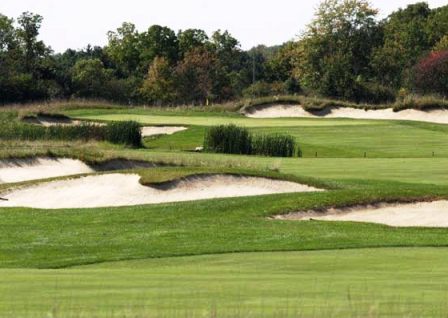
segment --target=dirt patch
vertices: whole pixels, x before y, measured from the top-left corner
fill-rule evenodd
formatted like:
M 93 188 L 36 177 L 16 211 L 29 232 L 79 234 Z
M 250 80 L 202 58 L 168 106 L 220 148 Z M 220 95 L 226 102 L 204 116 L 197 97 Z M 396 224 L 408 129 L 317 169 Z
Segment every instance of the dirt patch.
M 51 158 L 29 158 L 31 159 L 0 160 L 0 183 L 9 183 L 43 179 L 89 173 L 97 171 L 102 171 L 123 170 L 155 167 L 155 164 L 146 162 L 121 159 L 112 160 L 107 162 L 90 166 L 79 160 Z
M 342 209 L 332 209 L 322 212 L 299 212 L 281 216 L 274 217 L 275 220 L 294 220 L 339 221 L 346 221 L 376 223 L 397 227 L 448 227 L 448 201 L 435 201 L 431 202 L 422 202 L 394 204 L 382 204 L 366 206 L 359 206 Z
M 157 135 L 171 135 L 177 132 L 184 131 L 188 129 L 187 127 L 183 127 L 165 126 L 158 127 L 156 126 L 147 126 L 142 128 L 141 133 L 142 131 L 142 136 L 145 137 Z
M 3 192 L 0 196 L 9 201 L 0 201 L 0 207 L 27 207 L 48 209 L 67 208 L 87 208 L 117 206 L 124 206 L 198 200 L 216 198 L 250 196 L 280 193 L 323 191 L 322 190 L 292 182 L 255 177 L 245 177 L 226 175 L 211 175 L 191 177 L 157 186 L 144 186 L 139 183 L 140 176 L 133 174 L 109 174 L 105 175 L 89 176 L 73 179 L 48 182 L 33 186 L 18 188 Z
M 342 118 L 365 119 L 392 120 L 405 120 L 429 122 L 447 124 L 448 122 L 448 110 L 441 110 L 422 111 L 411 109 L 403 110 L 395 113 L 392 108 L 375 110 L 368 110 L 345 107 L 329 107 L 324 110 L 309 112 L 299 105 L 272 105 L 258 108 L 253 108 L 245 113 L 246 117 L 257 118 L 280 118 L 284 117 L 307 118 Z

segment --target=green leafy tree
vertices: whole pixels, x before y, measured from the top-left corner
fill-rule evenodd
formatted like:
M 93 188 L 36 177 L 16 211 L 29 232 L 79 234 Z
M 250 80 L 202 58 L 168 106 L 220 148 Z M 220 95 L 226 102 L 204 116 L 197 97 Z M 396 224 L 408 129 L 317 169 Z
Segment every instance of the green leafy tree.
M 72 79 L 75 91 L 75 96 L 77 97 L 100 98 L 107 97 L 107 86 L 111 78 L 110 71 L 106 70 L 102 62 L 98 59 L 84 59 L 78 61 L 73 68 Z
M 179 51 L 182 58 L 187 53 L 199 48 L 205 47 L 208 43 L 209 39 L 207 35 L 203 30 L 195 29 L 188 29 L 184 31 L 179 31 L 177 36 L 179 45 Z
M 272 82 L 279 81 L 284 82 L 293 76 L 293 71 L 296 63 L 296 59 L 298 55 L 298 46 L 297 42 L 291 42 L 285 43 L 276 53 L 272 58 L 268 60 L 266 65 L 267 71 L 267 81 Z
M 434 44 L 431 45 L 427 32 L 428 28 L 428 19 L 431 13 L 427 3 L 416 3 L 404 9 L 400 9 L 392 14 L 383 22 L 384 44 L 375 50 L 372 62 L 377 79 L 381 84 L 397 88 L 401 87 L 403 82 L 404 71 L 412 67 L 418 61 L 422 54 L 431 48 Z
M 367 0 L 324 0 L 318 8 L 314 20 L 308 26 L 303 38 L 303 60 L 300 65 L 301 82 L 308 87 L 318 91 L 324 95 L 347 98 L 353 98 L 355 94 L 354 88 L 358 80 L 368 77 L 371 73 L 369 65 L 372 50 L 378 41 L 378 27 L 375 17 L 377 12 Z
M 446 35 L 434 46 L 433 51 L 439 51 L 448 50 L 448 35 Z
M 108 31 L 108 47 L 106 48 L 106 52 L 110 59 L 114 63 L 119 75 L 126 77 L 136 73 L 140 73 L 142 71 L 140 67 L 141 59 L 140 35 L 136 29 L 134 24 L 126 22 L 122 24 L 122 26 L 115 31 Z
M 45 60 L 52 53 L 50 48 L 46 47 L 43 41 L 38 40 L 39 31 L 44 17 L 28 12 L 24 12 L 18 19 L 19 27 L 17 30 L 17 37 L 22 47 L 24 58 L 24 63 L 25 71 L 34 75 L 37 76 L 43 65 Z
M 158 25 L 152 25 L 146 33 L 141 34 L 140 47 L 141 54 L 140 55 L 142 68 L 147 70 L 149 66 L 156 57 L 164 57 L 172 65 L 178 61 L 179 44 L 175 32 L 167 27 L 163 27 Z

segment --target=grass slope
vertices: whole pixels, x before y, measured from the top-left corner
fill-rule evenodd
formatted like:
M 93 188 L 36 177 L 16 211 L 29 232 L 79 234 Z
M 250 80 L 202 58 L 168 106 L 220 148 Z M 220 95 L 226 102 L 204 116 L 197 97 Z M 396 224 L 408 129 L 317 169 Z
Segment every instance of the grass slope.
M 0 317 L 212 317 L 425 317 L 446 317 L 448 308 L 447 301 L 448 285 L 445 278 L 448 274 L 448 248 L 388 248 L 359 250 L 218 255 L 145 260 L 109 263 L 61 270 L 48 270 L 0 269 L 1 284 L 0 289 Z

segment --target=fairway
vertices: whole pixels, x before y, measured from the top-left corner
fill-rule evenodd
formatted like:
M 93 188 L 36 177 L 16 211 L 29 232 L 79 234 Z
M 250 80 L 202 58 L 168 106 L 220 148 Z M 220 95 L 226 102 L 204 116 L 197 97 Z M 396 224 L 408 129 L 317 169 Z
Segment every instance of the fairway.
M 1 284 L 0 285 L 0 316 L 41 317 L 46 315 L 69 317 L 239 317 L 438 317 L 445 316 L 447 311 L 448 287 L 446 283 L 448 255 L 447 249 L 423 248 L 366 249 L 360 250 L 216 255 L 117 262 L 58 270 L 0 269 Z

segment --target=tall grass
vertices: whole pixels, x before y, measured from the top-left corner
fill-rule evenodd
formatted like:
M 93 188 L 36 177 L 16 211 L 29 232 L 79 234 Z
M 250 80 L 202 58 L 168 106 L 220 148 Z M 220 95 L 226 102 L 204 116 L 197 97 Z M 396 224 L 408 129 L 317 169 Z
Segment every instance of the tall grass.
M 266 135 L 255 135 L 250 133 L 247 128 L 237 126 L 232 124 L 230 125 L 223 125 L 211 127 L 206 133 L 204 141 L 204 149 L 207 151 L 228 154 L 253 155 L 276 157 L 288 157 L 301 156 L 301 152 L 294 137 L 289 135 L 280 134 Z
M 104 140 L 117 144 L 123 144 L 135 147 L 141 147 L 141 138 L 142 140 L 141 129 L 139 123 L 132 121 L 124 121 L 122 122 L 112 122 L 108 123 L 105 127 L 104 136 Z
M 207 132 L 204 141 L 204 149 L 211 150 L 218 153 L 230 154 L 234 154 L 249 155 L 253 153 L 252 144 L 252 136 L 247 129 L 243 127 L 239 127 L 235 125 L 222 125 L 211 127 Z
M 0 126 L 0 140 L 6 140 L 29 141 L 45 140 L 66 141 L 73 141 L 77 140 L 88 141 L 92 140 L 101 141 L 108 141 L 117 144 L 122 144 L 133 147 L 141 147 L 141 133 L 139 124 L 131 121 L 127 122 L 112 122 L 104 126 L 97 125 L 88 123 L 84 123 L 80 125 L 58 125 L 47 127 L 11 121 L 7 122 L 3 121 Z
M 298 157 L 301 157 L 301 152 L 294 137 L 290 135 L 278 134 L 274 134 L 270 135 L 254 135 L 252 140 L 253 154 L 264 156 L 275 157 L 293 157 L 297 154 Z

